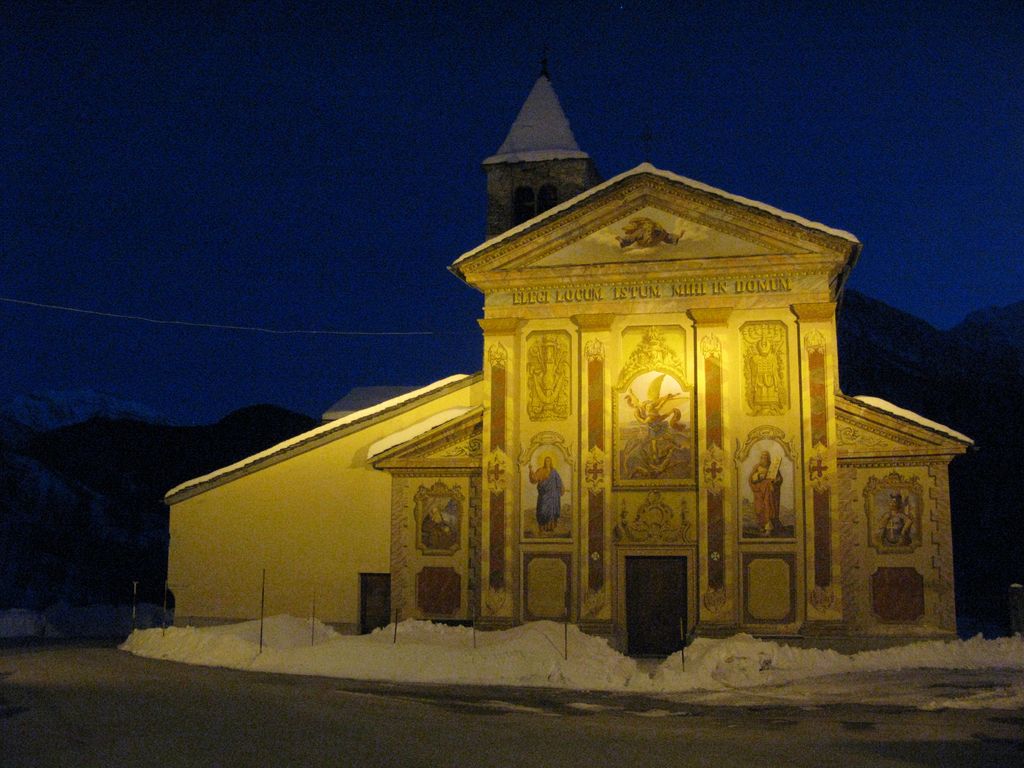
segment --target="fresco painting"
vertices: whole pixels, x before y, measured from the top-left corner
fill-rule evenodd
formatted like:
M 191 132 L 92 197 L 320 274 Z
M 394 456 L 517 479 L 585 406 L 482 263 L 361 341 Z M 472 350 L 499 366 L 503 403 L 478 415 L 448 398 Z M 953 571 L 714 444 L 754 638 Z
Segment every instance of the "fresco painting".
M 664 371 L 652 370 L 636 376 L 619 395 L 617 414 L 618 476 L 620 480 L 645 481 L 654 480 L 685 481 L 693 478 L 692 441 L 692 403 L 690 391 L 673 375 Z
M 572 536 L 572 479 L 571 466 L 560 448 L 553 445 L 540 445 L 532 453 L 528 463 L 523 470 L 522 495 L 522 511 L 523 537 L 529 539 L 566 539 Z
M 744 538 L 793 538 L 795 534 L 795 518 L 794 465 L 784 447 L 775 439 L 763 438 L 753 443 L 739 467 L 740 506 L 742 521 L 742 534 Z

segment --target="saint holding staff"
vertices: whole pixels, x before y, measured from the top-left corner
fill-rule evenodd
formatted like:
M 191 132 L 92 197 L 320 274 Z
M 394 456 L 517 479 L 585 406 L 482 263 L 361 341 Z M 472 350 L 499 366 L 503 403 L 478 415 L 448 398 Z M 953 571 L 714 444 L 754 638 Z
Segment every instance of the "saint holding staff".
M 557 527 L 561 512 L 561 497 L 566 491 L 561 477 L 553 465 L 551 456 L 544 456 L 542 465 L 535 470 L 531 467 L 529 471 L 529 481 L 537 486 L 536 518 L 540 530 L 546 532 L 553 532 Z

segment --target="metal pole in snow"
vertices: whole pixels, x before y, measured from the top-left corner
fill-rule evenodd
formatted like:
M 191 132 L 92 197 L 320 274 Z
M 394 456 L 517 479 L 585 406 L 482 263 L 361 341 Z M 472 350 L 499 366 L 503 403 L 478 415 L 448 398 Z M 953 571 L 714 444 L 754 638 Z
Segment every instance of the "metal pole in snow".
M 262 653 L 263 644 L 264 628 L 265 591 L 265 585 L 266 569 L 262 569 L 261 590 L 260 617 L 259 651 L 259 653 Z
M 681 667 L 685 672 L 685 626 L 683 617 L 680 617 L 679 621 L 680 627 L 680 633 L 681 645 L 680 649 L 681 657 Z
M 393 644 L 397 643 L 398 616 L 398 609 L 396 608 L 394 612 L 394 625 Z
M 138 581 L 133 579 L 132 584 L 133 593 L 132 598 L 131 627 L 132 631 L 134 632 L 136 628 L 137 604 L 137 589 Z

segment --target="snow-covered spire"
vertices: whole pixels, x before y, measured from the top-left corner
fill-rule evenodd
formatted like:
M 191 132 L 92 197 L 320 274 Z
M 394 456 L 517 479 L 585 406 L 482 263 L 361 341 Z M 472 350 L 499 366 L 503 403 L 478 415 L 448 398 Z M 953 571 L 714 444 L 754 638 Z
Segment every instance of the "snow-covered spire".
M 542 63 L 542 70 L 498 152 L 484 160 L 484 164 L 539 161 L 572 158 L 589 158 L 587 154 L 579 149 L 566 116 L 551 84 L 547 69 L 546 56 Z

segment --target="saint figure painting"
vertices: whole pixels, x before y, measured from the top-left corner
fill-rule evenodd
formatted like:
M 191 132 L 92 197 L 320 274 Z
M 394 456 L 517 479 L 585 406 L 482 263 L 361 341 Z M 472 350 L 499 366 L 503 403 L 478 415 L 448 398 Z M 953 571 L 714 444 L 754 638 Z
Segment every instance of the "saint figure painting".
M 534 470 L 530 469 L 530 482 L 537 486 L 536 520 L 541 531 L 550 532 L 556 529 L 560 517 L 561 497 L 565 490 L 562 480 L 558 472 L 553 466 L 551 456 L 544 456 L 543 465 Z
M 766 450 L 761 452 L 759 461 L 752 471 L 748 479 L 753 495 L 753 509 L 759 531 L 765 536 L 770 536 L 781 528 L 780 511 L 782 476 L 780 471 L 781 457 L 773 460 L 770 452 Z
M 739 491 L 742 522 L 742 536 L 747 539 L 792 538 L 795 534 L 795 522 L 794 463 L 781 444 L 770 438 L 764 438 L 753 443 L 747 455 L 741 460 L 739 470 Z
M 569 468 L 553 448 L 540 450 L 526 467 L 523 495 L 523 522 L 524 536 L 528 538 L 566 538 L 571 537 L 570 498 L 567 494 L 569 487 Z

